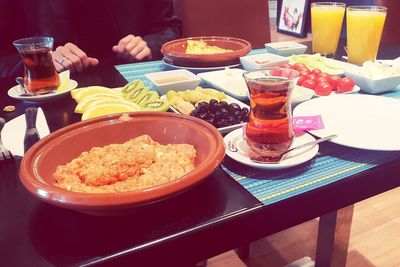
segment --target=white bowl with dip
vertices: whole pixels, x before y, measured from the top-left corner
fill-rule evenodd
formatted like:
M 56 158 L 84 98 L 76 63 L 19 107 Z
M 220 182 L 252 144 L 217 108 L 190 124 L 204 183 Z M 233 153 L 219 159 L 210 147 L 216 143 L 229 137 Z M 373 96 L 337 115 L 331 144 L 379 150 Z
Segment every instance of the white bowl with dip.
M 265 46 L 268 52 L 282 56 L 286 56 L 285 57 L 297 54 L 304 54 L 307 48 L 307 46 L 296 42 L 286 41 L 288 42 L 278 42 L 266 43 Z
M 174 70 L 145 74 L 145 77 L 151 81 L 154 85 L 160 94 L 160 95 L 164 95 L 170 90 L 181 91 L 190 90 L 196 88 L 199 84 L 201 80 L 198 76 L 187 70 L 183 69 Z
M 256 70 L 268 67 L 277 67 L 281 65 L 289 62 L 289 58 L 270 53 L 261 53 L 263 54 L 258 54 L 240 57 L 240 61 L 244 69 L 249 71 L 254 70 Z

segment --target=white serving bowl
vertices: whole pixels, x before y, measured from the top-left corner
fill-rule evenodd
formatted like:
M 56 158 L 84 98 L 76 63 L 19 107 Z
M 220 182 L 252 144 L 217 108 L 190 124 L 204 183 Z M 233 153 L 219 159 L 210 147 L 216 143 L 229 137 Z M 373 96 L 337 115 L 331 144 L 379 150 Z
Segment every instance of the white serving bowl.
M 159 72 L 149 73 L 144 76 L 151 81 L 154 85 L 158 91 L 160 95 L 164 95 L 170 90 L 181 91 L 190 90 L 196 88 L 199 84 L 201 80 L 200 78 L 188 70 L 181 69 L 179 70 L 175 70 Z
M 387 92 L 396 89 L 400 84 L 400 75 L 393 76 L 381 78 L 372 78 L 364 74 L 360 71 L 361 67 L 353 67 L 353 68 L 345 70 L 345 76 L 352 78 L 356 84 L 360 87 L 362 91 L 372 94 L 377 94 Z
M 286 57 L 270 53 L 264 53 L 260 54 L 251 55 L 240 57 L 240 61 L 244 69 L 249 71 L 254 70 L 262 69 L 262 68 L 279 66 L 283 64 L 288 63 L 289 59 Z
M 280 42 L 266 43 L 265 46 L 268 52 L 282 56 L 289 56 L 297 54 L 304 54 L 307 48 L 307 46 L 299 43 L 288 41 L 286 42 Z

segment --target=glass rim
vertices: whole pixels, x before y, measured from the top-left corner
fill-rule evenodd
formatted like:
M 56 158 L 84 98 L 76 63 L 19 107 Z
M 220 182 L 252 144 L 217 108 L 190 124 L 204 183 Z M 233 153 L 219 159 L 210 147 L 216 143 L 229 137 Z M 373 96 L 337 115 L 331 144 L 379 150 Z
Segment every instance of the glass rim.
M 265 67 L 265 68 L 253 70 L 249 70 L 242 73 L 243 78 L 245 78 L 246 80 L 246 77 L 248 74 L 260 72 L 274 70 L 289 70 L 297 75 L 295 76 L 297 77 L 293 77 L 290 79 L 296 78 L 300 76 L 300 72 L 294 69 L 289 68 L 275 67 Z M 253 78 L 248 77 L 247 78 L 251 79 Z
M 345 8 L 346 7 L 346 3 L 340 2 L 313 2 L 312 4 L 311 2 L 311 7 L 315 6 L 332 7 L 341 7 Z
M 352 11 L 372 11 L 385 12 L 387 11 L 387 7 L 381 6 L 365 5 L 362 5 L 358 6 L 347 6 L 347 10 Z
M 18 39 L 14 41 L 13 40 L 13 45 L 16 46 L 33 46 L 31 45 L 40 46 L 44 46 L 48 44 L 49 42 L 53 43 L 54 41 L 53 37 L 43 36 L 39 36 L 37 37 L 30 37 Z

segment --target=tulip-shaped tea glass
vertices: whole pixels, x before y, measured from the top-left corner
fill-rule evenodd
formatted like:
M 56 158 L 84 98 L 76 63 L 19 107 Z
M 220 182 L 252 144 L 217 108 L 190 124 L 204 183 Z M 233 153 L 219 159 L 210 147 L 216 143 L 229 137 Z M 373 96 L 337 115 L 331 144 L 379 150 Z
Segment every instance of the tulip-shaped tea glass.
M 244 137 L 248 146 L 256 155 L 259 159 L 261 158 L 266 162 L 276 162 L 280 160 L 281 154 L 289 148 L 294 138 L 294 133 L 292 125 L 291 102 L 291 95 L 299 76 L 298 72 L 292 69 L 278 68 L 269 68 L 260 70 L 245 72 L 243 75 L 250 93 L 250 112 L 249 121 L 246 126 Z
M 24 86 L 27 91 L 32 94 L 44 94 L 54 92 L 60 84 L 59 77 L 52 60 L 51 52 L 53 45 L 53 38 L 49 37 L 31 37 L 14 41 L 13 44 L 19 52 L 23 60 L 24 68 Z

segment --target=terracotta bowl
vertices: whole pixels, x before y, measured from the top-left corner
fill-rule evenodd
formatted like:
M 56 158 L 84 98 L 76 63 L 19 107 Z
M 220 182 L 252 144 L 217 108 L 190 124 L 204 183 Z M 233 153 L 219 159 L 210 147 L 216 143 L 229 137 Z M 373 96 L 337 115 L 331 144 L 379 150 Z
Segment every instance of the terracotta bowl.
M 215 36 L 205 36 L 201 37 L 193 37 L 174 40 L 166 43 L 162 46 L 161 51 L 164 56 L 165 62 L 176 66 L 193 67 L 216 67 L 233 65 L 241 63 L 240 62 L 239 58 L 245 55 L 251 51 L 251 44 L 247 41 L 239 38 Z M 232 52 L 210 54 L 198 55 L 186 54 L 187 40 L 203 41 L 212 46 L 217 46 L 221 48 L 233 50 Z
M 130 113 L 131 120 L 125 121 L 120 120 L 120 115 L 112 115 L 75 123 L 52 133 L 38 142 L 27 151 L 21 163 L 20 172 L 20 178 L 22 183 L 28 191 L 38 198 L 50 204 L 91 214 L 102 215 L 111 215 L 123 213 L 137 206 L 153 202 L 182 191 L 190 187 L 204 179 L 218 167 L 224 157 L 224 149 L 222 136 L 217 129 L 204 121 L 190 116 L 172 113 L 148 112 Z M 81 193 L 68 191 L 56 186 L 53 175 L 58 165 L 67 163 L 92 147 L 103 146 L 114 143 L 122 143 L 130 139 L 147 133 L 156 141 L 162 144 L 183 143 L 191 144 L 196 148 L 195 168 L 192 172 L 172 182 L 165 183 L 157 186 L 130 192 L 114 193 Z

